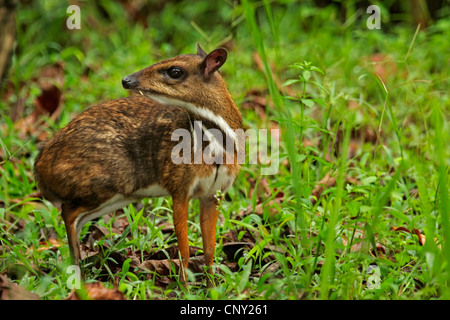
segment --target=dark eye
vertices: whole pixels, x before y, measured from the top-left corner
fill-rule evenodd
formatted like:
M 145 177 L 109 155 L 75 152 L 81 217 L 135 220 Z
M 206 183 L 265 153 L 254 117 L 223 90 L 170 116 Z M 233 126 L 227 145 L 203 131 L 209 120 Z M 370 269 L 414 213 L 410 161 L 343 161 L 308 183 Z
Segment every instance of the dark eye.
M 174 79 L 178 79 L 182 77 L 184 75 L 184 71 L 181 68 L 177 67 L 170 67 L 172 68 L 168 69 L 167 73 L 170 77 Z

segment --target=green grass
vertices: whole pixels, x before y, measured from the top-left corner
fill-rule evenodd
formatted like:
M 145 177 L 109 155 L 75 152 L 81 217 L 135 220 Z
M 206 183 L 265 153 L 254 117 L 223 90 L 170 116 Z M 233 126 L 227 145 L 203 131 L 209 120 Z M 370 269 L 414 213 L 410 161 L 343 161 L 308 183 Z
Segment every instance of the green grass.
M 177 240 L 165 223 L 171 223 L 171 200 L 166 198 L 145 200 L 142 207 L 131 205 L 111 216 L 86 225 L 82 232 L 83 243 L 102 252 L 97 261 L 86 260 L 87 282 L 100 281 L 109 288 L 116 286 L 130 299 L 449 299 L 450 234 L 448 193 L 449 137 L 448 53 L 449 19 L 439 19 L 423 30 L 408 22 L 392 22 L 382 13 L 382 30 L 367 30 L 364 13 L 366 8 L 348 8 L 343 21 L 336 6 L 317 9 L 309 2 L 254 2 L 246 0 L 241 5 L 201 1 L 195 6 L 183 2 L 169 5 L 161 12 L 150 14 L 148 28 L 131 21 L 117 2 L 102 3 L 101 7 L 82 2 L 82 30 L 72 31 L 65 30 L 66 4 L 53 1 L 44 1 L 20 8 L 18 15 L 18 45 L 9 77 L 14 89 L 0 103 L 1 156 L 0 169 L 0 273 L 44 299 L 64 299 L 69 293 L 67 268 L 69 255 L 64 225 L 56 207 L 33 196 L 37 190 L 32 175 L 32 166 L 40 145 L 38 137 L 26 133 L 10 116 L 20 103 L 22 117 L 31 114 L 40 89 L 34 78 L 38 76 L 42 67 L 60 61 L 64 61 L 63 111 L 56 121 L 45 120 L 41 128 L 51 134 L 88 106 L 97 102 L 128 95 L 120 86 L 121 78 L 152 63 L 179 53 L 194 52 L 196 40 L 209 50 L 232 40 L 232 47 L 222 73 L 242 113 L 246 128 L 269 128 L 274 124 L 281 129 L 280 169 L 275 176 L 260 176 L 260 165 L 245 165 L 221 207 L 217 232 L 215 288 L 207 289 L 196 271 L 189 272 L 190 288 L 179 288 L 173 264 L 165 277 L 136 267 L 149 252 L 168 252 Z M 190 206 L 189 239 L 191 245 L 201 247 L 198 206 L 194 200 Z M 250 103 L 250 90 L 268 99 L 265 120 Z M 326 187 L 315 202 L 310 200 L 317 185 L 328 173 L 336 182 Z M 226 255 L 231 236 L 235 242 L 248 242 L 253 246 L 238 248 L 234 262 Z M 118 256 L 127 257 L 117 271 L 112 263 Z M 94 237 L 95 224 L 107 230 L 106 234 Z M 370 60 L 378 53 L 388 61 L 375 63 Z M 262 68 L 254 63 L 255 51 L 261 56 Z M 59 241 L 53 248 L 46 248 L 49 238 Z M 384 75 L 378 78 L 373 72 L 378 66 Z M 423 245 L 413 230 L 427 239 Z M 401 226 L 412 232 L 393 231 Z M 119 232 L 116 228 L 119 222 L 126 226 Z M 214 24 L 204 16 L 214 16 Z

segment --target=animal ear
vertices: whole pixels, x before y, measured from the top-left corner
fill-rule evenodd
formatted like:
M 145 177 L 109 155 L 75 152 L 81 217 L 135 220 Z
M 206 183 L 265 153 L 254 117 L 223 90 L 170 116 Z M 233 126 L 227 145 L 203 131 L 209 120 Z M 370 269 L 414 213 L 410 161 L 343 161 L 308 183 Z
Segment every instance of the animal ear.
M 222 48 L 218 48 L 207 55 L 201 65 L 201 69 L 205 76 L 209 76 L 219 69 L 224 63 L 226 61 L 227 57 L 227 52 L 226 50 Z
M 207 54 L 203 49 L 197 41 L 197 56 L 198 54 L 201 58 L 205 58 L 207 55 Z

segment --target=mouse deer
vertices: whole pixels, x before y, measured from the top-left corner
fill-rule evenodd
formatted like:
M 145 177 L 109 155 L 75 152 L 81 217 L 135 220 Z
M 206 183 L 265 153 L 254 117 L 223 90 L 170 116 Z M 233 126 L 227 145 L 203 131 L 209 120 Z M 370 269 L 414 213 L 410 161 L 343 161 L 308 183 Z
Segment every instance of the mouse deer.
M 137 94 L 130 97 L 107 101 L 86 109 L 46 142 L 36 159 L 34 167 L 35 178 L 43 196 L 52 201 L 60 201 L 72 259 L 78 266 L 81 258 L 79 240 L 80 231 L 86 222 L 122 208 L 142 198 L 168 196 L 172 197 L 173 221 L 181 258 L 180 281 L 185 284 L 189 255 L 189 249 L 187 229 L 188 205 L 190 199 L 200 199 L 200 220 L 205 262 L 211 275 L 215 248 L 216 223 L 218 215 L 216 195 L 217 190 L 224 193 L 230 188 L 240 169 L 236 154 L 246 148 L 236 130 L 242 129 L 242 117 L 218 70 L 227 59 L 227 50 L 220 48 L 207 54 L 197 43 L 197 54 L 180 55 L 160 62 L 125 77 L 122 81 L 123 87 Z M 226 140 L 234 142 L 233 148 L 226 148 L 223 141 L 215 145 L 214 152 L 222 152 L 223 160 L 228 153 L 227 162 L 217 163 L 192 161 L 194 156 L 184 158 L 191 161 L 173 162 L 173 156 L 179 141 L 173 138 L 173 132 L 182 129 L 191 136 L 190 150 L 200 147 L 205 152 L 208 139 L 201 140 L 199 145 L 195 127 L 200 127 L 205 136 L 211 130 L 218 130 Z

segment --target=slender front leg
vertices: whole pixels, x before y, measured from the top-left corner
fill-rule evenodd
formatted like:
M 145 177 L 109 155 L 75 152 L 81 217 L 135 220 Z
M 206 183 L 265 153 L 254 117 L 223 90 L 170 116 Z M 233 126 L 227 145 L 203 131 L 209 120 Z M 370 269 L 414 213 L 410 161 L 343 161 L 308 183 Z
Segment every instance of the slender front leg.
M 203 240 L 203 245 L 206 267 L 207 265 L 208 273 L 212 276 L 207 279 L 208 288 L 209 287 L 213 286 L 213 282 L 211 282 L 213 273 L 212 267 L 215 249 L 216 227 L 217 218 L 218 216 L 217 203 L 215 198 L 210 198 L 206 199 L 200 199 L 200 222 Z
M 186 282 L 186 270 L 188 266 L 189 258 L 189 247 L 187 231 L 188 201 L 188 199 L 180 199 L 173 196 L 173 218 L 176 236 L 178 241 L 178 249 L 180 253 L 181 257 L 180 272 L 180 280 L 184 285 Z

